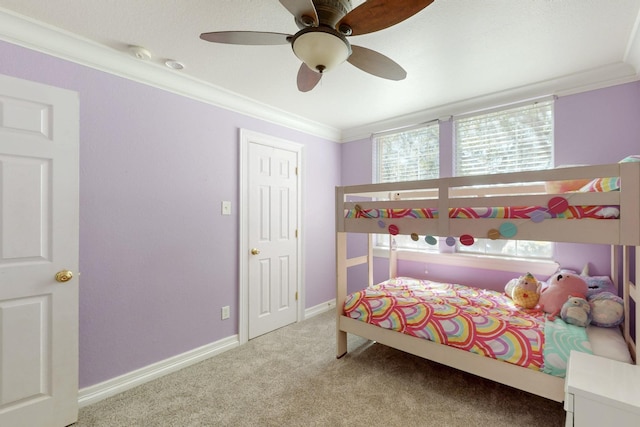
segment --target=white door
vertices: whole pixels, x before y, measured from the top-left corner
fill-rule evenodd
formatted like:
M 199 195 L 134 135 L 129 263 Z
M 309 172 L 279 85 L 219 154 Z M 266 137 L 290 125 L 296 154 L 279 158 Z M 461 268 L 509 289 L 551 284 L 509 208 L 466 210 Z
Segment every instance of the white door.
M 298 317 L 299 260 L 299 167 L 301 152 L 301 146 L 262 135 L 244 132 L 244 136 L 251 135 L 246 142 L 246 176 L 247 208 L 246 206 L 247 236 L 246 251 L 248 275 L 248 339 L 253 338 L 297 321 Z
M 75 93 L 0 75 L 0 426 L 59 427 L 77 421 L 78 389 L 78 160 L 78 99 Z

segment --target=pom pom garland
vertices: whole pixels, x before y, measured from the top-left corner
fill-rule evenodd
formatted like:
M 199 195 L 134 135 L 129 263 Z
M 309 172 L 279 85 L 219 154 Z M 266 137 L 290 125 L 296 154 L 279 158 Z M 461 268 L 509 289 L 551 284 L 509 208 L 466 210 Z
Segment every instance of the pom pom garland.
M 496 240 L 502 237 L 509 239 L 515 237 L 518 231 L 517 225 L 508 221 L 501 224 L 498 229 L 490 229 L 487 233 L 486 237 L 492 240 Z M 547 205 L 547 212 L 552 213 L 559 214 L 567 210 L 569 203 L 567 199 L 561 196 L 557 196 L 550 199 Z M 379 219 L 377 223 L 380 228 L 387 228 L 389 234 L 396 235 L 400 233 L 399 227 L 394 224 L 387 225 L 384 220 Z M 540 211 L 532 212 L 528 220 L 538 224 L 548 218 L 548 214 Z M 458 241 L 463 245 L 470 246 L 475 243 L 475 237 L 466 234 L 459 237 Z M 367 218 L 373 218 L 375 217 L 365 212 L 360 205 L 355 205 L 355 210 Z M 437 245 L 437 240 L 434 236 L 428 235 L 425 238 L 425 242 L 430 245 Z M 452 236 L 446 236 L 445 243 L 449 246 L 454 246 L 457 240 Z M 412 232 L 410 235 L 412 240 L 418 241 L 419 237 L 418 233 Z

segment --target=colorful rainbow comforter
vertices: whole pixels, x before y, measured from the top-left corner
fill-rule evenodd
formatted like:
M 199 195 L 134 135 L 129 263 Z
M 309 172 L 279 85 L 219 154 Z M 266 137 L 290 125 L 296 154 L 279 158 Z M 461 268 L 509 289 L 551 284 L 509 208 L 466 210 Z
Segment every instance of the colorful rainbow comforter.
M 519 308 L 504 293 L 459 285 L 400 277 L 348 295 L 344 307 L 345 316 L 406 334 L 444 344 L 528 368 L 564 377 L 568 355 L 571 350 L 591 352 L 585 329 L 565 324 L 560 318 L 552 322 L 545 319 L 544 313 Z

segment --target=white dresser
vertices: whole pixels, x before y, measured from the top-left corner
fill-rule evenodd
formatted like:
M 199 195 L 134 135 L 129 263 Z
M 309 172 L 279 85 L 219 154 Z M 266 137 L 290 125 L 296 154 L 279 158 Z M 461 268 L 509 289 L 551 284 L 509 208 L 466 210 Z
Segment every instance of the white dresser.
M 564 407 L 567 413 L 566 426 L 585 427 L 608 426 L 625 427 L 640 427 L 640 365 L 633 365 L 579 352 L 572 352 L 569 361 L 565 385 L 565 400 Z

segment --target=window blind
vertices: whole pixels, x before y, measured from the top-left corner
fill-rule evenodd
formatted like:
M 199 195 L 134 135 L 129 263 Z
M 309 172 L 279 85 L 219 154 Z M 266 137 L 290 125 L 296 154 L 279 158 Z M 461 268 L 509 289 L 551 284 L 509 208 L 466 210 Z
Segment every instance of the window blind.
M 375 152 L 375 164 L 373 169 L 376 174 L 374 182 L 391 182 L 430 179 L 439 177 L 439 127 L 438 122 L 413 129 L 390 134 L 379 135 L 374 137 L 376 147 Z
M 547 101 L 505 110 L 454 119 L 455 137 L 455 175 L 460 176 L 548 169 L 553 166 L 553 101 Z
M 374 135 L 374 182 L 395 182 L 439 178 L 439 122 L 427 123 L 408 129 Z M 394 236 L 394 241 L 398 248 L 411 249 L 418 249 L 437 252 L 437 248 L 426 244 L 424 240 L 416 241 L 405 235 Z M 389 247 L 389 234 L 377 234 L 375 238 L 375 245 L 381 247 Z
M 522 106 L 454 119 L 455 151 L 455 175 L 461 176 L 549 169 L 553 167 L 553 101 L 545 101 Z M 516 240 L 493 240 L 480 238 L 471 246 L 456 245 L 456 251 L 461 252 L 520 257 L 550 259 L 553 254 L 553 245 L 548 242 L 520 241 Z

